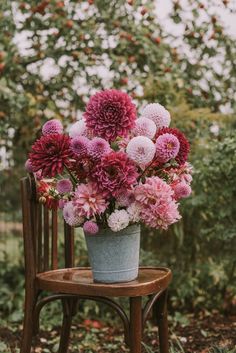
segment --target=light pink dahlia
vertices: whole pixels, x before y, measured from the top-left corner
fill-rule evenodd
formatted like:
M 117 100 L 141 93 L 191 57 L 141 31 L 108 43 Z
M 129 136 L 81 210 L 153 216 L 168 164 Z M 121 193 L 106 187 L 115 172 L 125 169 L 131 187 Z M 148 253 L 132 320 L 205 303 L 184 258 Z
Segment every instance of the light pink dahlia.
M 91 129 L 95 135 L 103 138 L 110 142 L 115 140 L 118 136 L 122 137 L 126 137 L 135 124 L 136 112 L 136 107 L 132 102 L 130 97 L 125 93 L 121 91 L 112 89 L 111 90 L 107 90 L 96 93 L 95 95 L 91 97 L 86 107 L 86 112 L 84 113 L 84 117 L 86 121 L 86 126 Z
M 150 119 L 156 124 L 156 128 L 159 129 L 163 127 L 167 127 L 170 125 L 171 117 L 170 119 L 170 114 L 165 108 L 165 107 L 158 103 L 153 103 L 149 104 L 144 108 L 142 112 L 142 116 L 146 117 L 146 118 Z
M 84 220 L 78 213 L 77 210 L 72 201 L 70 201 L 66 203 L 63 208 L 63 216 L 65 220 L 66 223 L 73 227 L 78 226 L 82 224 Z
M 85 136 L 89 138 L 93 137 L 92 136 L 92 132 L 86 126 L 85 120 L 83 118 L 72 125 L 71 126 L 69 129 L 69 135 L 71 138 L 75 138 L 79 136 Z
M 100 189 L 108 192 L 112 195 L 116 197 L 120 193 L 130 189 L 137 181 L 138 174 L 136 168 L 134 164 L 128 157 L 125 153 L 121 152 L 115 152 L 113 151 L 108 154 L 104 155 L 101 160 L 97 164 L 94 169 L 92 173 L 92 178 L 97 184 Z
M 174 191 L 175 197 L 178 200 L 182 198 L 186 198 L 189 197 L 192 191 L 190 185 L 182 181 L 182 182 L 173 183 L 173 185 L 171 185 Z
M 43 135 L 54 134 L 62 134 L 63 132 L 63 126 L 60 120 L 54 119 L 48 121 L 43 125 L 42 129 L 42 133 Z
M 155 124 L 152 120 L 145 117 L 140 117 L 140 118 L 136 120 L 135 125 L 133 132 L 135 136 L 145 136 L 151 139 L 155 136 L 156 132 L 157 129 Z
M 140 220 L 140 216 L 141 208 L 140 206 L 137 202 L 133 202 L 129 207 L 128 205 L 127 211 L 129 215 L 130 221 L 130 222 L 135 223 L 139 222 Z
M 75 155 L 79 158 L 85 157 L 88 153 L 88 149 L 89 145 L 90 142 L 88 138 L 84 136 L 79 136 L 77 137 L 72 139 L 71 142 L 71 149 Z
M 111 229 L 112 231 L 117 232 L 125 228 L 129 225 L 129 214 L 124 210 L 115 210 L 108 218 L 108 225 Z
M 108 142 L 102 138 L 96 137 L 91 140 L 88 148 L 88 152 L 89 156 L 91 156 L 93 160 L 97 160 L 101 159 L 102 156 L 110 152 L 111 150 L 111 148 Z
M 94 183 L 90 182 L 87 184 L 81 184 L 76 188 L 73 203 L 79 215 L 82 217 L 90 218 L 96 215 L 99 215 L 105 211 L 107 206 L 106 195 L 106 193 L 99 191 L 97 185 Z
M 169 225 L 178 221 L 181 217 L 178 211 L 178 205 L 174 199 L 174 192 L 171 187 L 164 181 L 158 177 L 151 177 L 147 178 L 145 184 L 139 184 L 135 189 L 135 195 L 137 206 L 141 207 L 140 208 L 140 220 L 150 227 L 155 228 L 160 228 L 167 229 Z
M 71 183 L 70 179 L 62 179 L 57 182 L 56 188 L 59 193 L 68 193 L 72 191 L 73 187 L 72 182 Z
M 156 141 L 156 157 L 159 162 L 164 163 L 165 163 L 172 159 L 176 157 L 179 152 L 180 147 L 180 143 L 178 139 L 175 135 L 169 133 L 165 133 L 165 134 L 159 136 Z
M 94 235 L 98 233 L 99 229 L 98 225 L 96 225 L 98 224 L 92 221 L 86 221 L 83 226 L 83 228 L 84 232 L 90 235 Z
M 130 159 L 137 163 L 138 165 L 142 167 L 150 163 L 153 159 L 155 155 L 156 151 L 155 145 L 148 137 L 142 136 L 137 136 L 133 138 L 132 138 L 128 144 L 126 151 Z

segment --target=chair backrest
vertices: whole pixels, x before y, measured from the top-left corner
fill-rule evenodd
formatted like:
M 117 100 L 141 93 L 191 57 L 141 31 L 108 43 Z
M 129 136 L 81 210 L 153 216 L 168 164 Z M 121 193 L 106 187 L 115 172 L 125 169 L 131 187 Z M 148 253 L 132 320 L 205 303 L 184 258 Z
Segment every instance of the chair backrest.
M 38 202 L 37 193 L 36 182 L 33 175 L 28 175 L 30 176 L 21 179 L 21 192 L 22 204 L 23 226 L 24 245 L 25 265 L 26 275 L 30 277 L 35 277 L 38 272 L 42 272 L 58 268 L 58 210 L 50 210 L 45 206 Z M 66 268 L 73 267 L 74 265 L 74 229 L 64 222 L 64 264 Z

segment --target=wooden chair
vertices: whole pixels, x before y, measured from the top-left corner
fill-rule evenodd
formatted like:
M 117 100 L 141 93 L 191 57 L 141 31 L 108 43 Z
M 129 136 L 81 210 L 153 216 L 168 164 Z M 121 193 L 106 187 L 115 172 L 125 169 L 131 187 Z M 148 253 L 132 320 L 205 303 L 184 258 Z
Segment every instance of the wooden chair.
M 159 331 L 160 353 L 168 353 L 168 341 L 167 308 L 166 300 L 167 296 L 167 288 L 171 279 L 171 271 L 166 268 L 140 267 L 138 279 L 128 283 L 110 284 L 101 284 L 93 282 L 90 268 L 74 268 L 74 233 L 72 228 L 64 223 L 64 242 L 65 268 L 58 270 L 58 234 L 57 211 L 48 209 L 37 202 L 36 185 L 33 175 L 21 180 L 21 184 L 25 264 L 25 310 L 22 341 L 20 353 L 31 353 L 32 339 L 38 332 L 40 311 L 45 304 L 55 300 L 62 300 L 63 320 L 60 339 L 59 353 L 66 353 L 68 349 L 70 329 L 73 316 L 76 312 L 77 303 L 79 299 L 89 299 L 107 304 L 115 310 L 123 322 L 124 328 L 125 341 L 129 347 L 131 353 L 141 353 L 141 344 L 144 325 L 152 310 L 157 320 Z M 110 297 L 129 297 L 130 307 L 129 319 L 121 306 Z M 142 296 L 148 296 L 148 300 L 142 309 Z M 46 297 L 40 298 L 43 291 L 52 293 Z

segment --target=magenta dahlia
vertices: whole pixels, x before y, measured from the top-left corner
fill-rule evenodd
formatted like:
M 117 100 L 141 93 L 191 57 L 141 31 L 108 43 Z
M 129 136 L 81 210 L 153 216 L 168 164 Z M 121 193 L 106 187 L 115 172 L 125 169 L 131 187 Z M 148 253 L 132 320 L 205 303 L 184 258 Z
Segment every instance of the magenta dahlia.
M 32 167 L 34 171 L 42 170 L 42 177 L 53 177 L 57 174 L 61 174 L 63 172 L 64 166 L 68 166 L 70 158 L 72 158 L 72 152 L 70 148 L 70 137 L 65 135 L 57 134 L 50 134 L 43 136 L 35 142 L 29 155 L 30 162 Z
M 159 136 L 156 141 L 156 156 L 157 160 L 163 163 L 165 163 L 172 159 L 176 157 L 178 153 L 180 148 L 180 144 L 178 138 L 174 135 L 169 133 L 165 133 L 165 134 Z
M 137 179 L 138 175 L 136 168 L 134 164 L 128 157 L 125 153 L 121 152 L 116 152 L 112 151 L 104 156 L 101 160 L 95 167 L 93 171 L 93 178 L 96 183 L 100 189 L 110 192 L 113 196 L 117 196 L 118 194 L 131 188 L 132 185 L 136 184 Z
M 176 136 L 178 140 L 180 145 L 179 147 L 179 151 L 175 159 L 179 165 L 182 165 L 187 161 L 188 155 L 190 151 L 190 146 L 189 142 L 185 136 L 179 129 L 175 128 L 164 127 L 164 128 L 158 130 L 156 136 L 156 140 L 160 136 L 167 133 Z
M 56 188 L 59 193 L 68 193 L 72 191 L 73 189 L 73 185 L 71 181 L 69 180 L 71 179 L 62 179 L 57 182 Z
M 90 142 L 88 150 L 88 153 L 94 161 L 101 159 L 102 156 L 110 152 L 111 150 L 111 148 L 108 142 L 102 138 L 96 137 L 95 136 Z
M 130 97 L 125 93 L 118 90 L 111 89 L 96 93 L 95 95 L 91 97 L 86 107 L 86 112 L 84 113 L 84 117 L 86 121 L 86 127 L 91 128 L 95 135 L 103 138 L 110 142 L 115 140 L 118 136 L 122 137 L 126 137 L 131 129 L 135 126 L 136 112 L 136 107 L 132 102 Z
M 74 138 L 71 140 L 71 148 L 75 155 L 79 158 L 86 157 L 88 152 L 88 149 L 90 141 L 87 137 L 83 136 L 79 136 Z
M 97 234 L 99 230 L 99 228 L 97 224 L 98 223 L 96 223 L 92 221 L 86 221 L 83 226 L 83 228 L 84 232 L 88 234 L 93 235 Z
M 48 121 L 43 125 L 42 129 L 42 133 L 43 135 L 54 134 L 62 134 L 63 130 L 63 126 L 59 119 L 53 119 Z

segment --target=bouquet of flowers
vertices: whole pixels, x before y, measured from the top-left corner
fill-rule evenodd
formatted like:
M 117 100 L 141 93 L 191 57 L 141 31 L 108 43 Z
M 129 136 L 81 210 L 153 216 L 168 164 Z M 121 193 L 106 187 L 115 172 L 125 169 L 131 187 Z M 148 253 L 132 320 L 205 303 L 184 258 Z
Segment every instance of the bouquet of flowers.
M 157 229 L 166 229 L 181 218 L 179 211 L 179 200 L 189 196 L 191 192 L 192 169 L 187 160 L 190 148 L 189 143 L 184 134 L 176 128 L 170 128 L 170 113 L 161 105 L 157 103 L 148 104 L 143 110 L 141 116 L 137 117 L 136 107 L 127 93 L 112 89 L 99 92 L 90 98 L 82 118 L 70 127 L 68 133 L 63 131 L 63 127 L 60 121 L 55 119 L 47 121 L 42 128 L 42 135 L 33 145 L 26 164 L 27 171 L 35 174 L 40 202 L 45 203 L 48 208 L 61 208 L 66 222 L 73 227 L 82 227 L 87 234 L 96 234 L 100 228 L 110 228 L 113 232 L 117 232 L 132 224 L 142 223 L 149 227 Z

